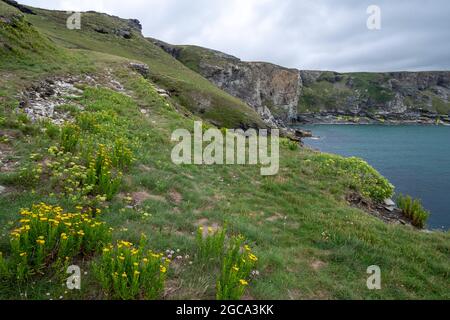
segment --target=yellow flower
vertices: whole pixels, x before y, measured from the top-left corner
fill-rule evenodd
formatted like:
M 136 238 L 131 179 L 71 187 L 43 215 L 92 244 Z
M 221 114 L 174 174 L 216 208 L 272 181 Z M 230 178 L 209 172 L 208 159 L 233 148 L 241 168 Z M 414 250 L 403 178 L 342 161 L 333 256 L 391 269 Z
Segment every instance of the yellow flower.
M 240 280 L 239 281 L 242 286 L 247 286 L 248 284 L 248 282 L 246 280 L 242 279 Z
M 40 239 L 36 240 L 36 243 L 39 245 L 44 245 L 45 244 L 45 240 L 38 240 Z
M 134 275 L 136 276 L 140 275 L 140 272 L 136 270 L 135 272 L 134 270 Z
M 123 278 L 127 278 L 127 274 L 124 272 L 122 275 Z
M 66 233 L 62 233 L 61 235 L 61 239 L 63 240 L 67 240 L 68 238 L 67 234 Z
M 237 272 L 239 271 L 239 268 L 236 266 L 235 267 L 234 265 L 233 270 Z
M 108 253 L 106 252 L 110 252 L 110 249 L 109 248 L 105 248 L 104 247 L 103 252 Z
M 258 259 L 255 255 L 251 254 L 249 254 L 249 259 L 255 262 L 259 260 Z
M 136 262 L 132 264 L 136 267 L 137 267 L 140 265 Z
M 124 246 L 128 248 L 132 247 L 134 245 L 130 242 L 125 241 L 121 240 L 123 241 L 119 241 L 119 247 Z
M 167 268 L 166 267 L 161 265 L 160 268 L 160 272 L 162 273 L 166 273 L 167 272 Z
M 143 261 L 144 263 L 148 263 L 148 259 L 146 258 L 144 258 Z
M 124 261 L 125 259 L 125 257 L 123 256 L 119 256 L 119 260 Z
M 20 257 L 24 257 L 28 255 L 27 254 L 26 252 L 22 252 L 21 254 L 20 252 Z
M 244 246 L 244 247 L 246 251 L 250 252 L 251 250 L 251 248 L 247 245 Z

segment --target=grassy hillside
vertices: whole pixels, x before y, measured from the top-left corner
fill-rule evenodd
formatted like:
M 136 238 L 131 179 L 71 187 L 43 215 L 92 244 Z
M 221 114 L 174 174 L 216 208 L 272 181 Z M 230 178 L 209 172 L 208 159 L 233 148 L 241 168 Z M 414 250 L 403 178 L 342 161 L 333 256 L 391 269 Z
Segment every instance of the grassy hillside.
M 52 41 L 61 46 L 76 49 L 90 50 L 114 55 L 146 63 L 150 68 L 150 76 L 153 81 L 171 92 L 177 103 L 197 114 L 202 114 L 203 118 L 213 121 L 223 127 L 265 127 L 262 122 L 254 111 L 239 100 L 223 92 L 197 74 L 187 68 L 157 47 L 145 40 L 138 29 L 130 29 L 131 36 L 130 40 L 113 33 L 112 31 L 130 27 L 128 21 L 118 18 L 95 13 L 83 13 L 81 30 L 70 30 L 66 28 L 66 20 L 68 16 L 65 12 L 51 11 L 35 9 L 36 15 L 28 15 L 27 19 L 44 35 L 48 36 Z
M 233 100 L 150 44 L 143 42 L 134 34 L 131 42 L 89 30 L 73 33 L 60 26 L 62 13 L 36 10 L 38 16 L 26 16 L 18 28 L 0 21 L 1 43 L 20 55 L 2 53 L 0 69 L 0 136 L 1 164 L 0 184 L 6 188 L 0 195 L 0 299 L 99 299 L 126 298 L 118 288 L 108 289 L 105 279 L 99 276 L 98 266 L 109 259 L 111 250 L 108 244 L 120 240 L 126 263 L 132 261 L 134 252 L 127 249 L 130 241 L 137 247 L 143 234 L 148 239 L 136 256 L 149 249 L 153 250 L 148 259 L 159 252 L 173 261 L 166 266 L 155 266 L 165 279 L 163 289 L 157 292 L 156 298 L 173 299 L 215 299 L 221 252 L 204 248 L 196 235 L 201 225 L 212 234 L 226 226 L 226 239 L 242 235 L 256 257 L 258 274 L 242 287 L 246 299 L 449 299 L 450 234 L 441 232 L 425 233 L 408 226 L 387 224 L 359 209 L 351 207 L 346 200 L 349 194 L 358 194 L 368 201 L 374 201 L 393 192 L 387 181 L 366 164 L 356 159 L 346 159 L 302 149 L 286 140 L 281 141 L 280 174 L 272 177 L 261 177 L 257 166 L 216 166 L 174 165 L 169 157 L 174 144 L 169 137 L 177 127 L 192 130 L 195 117 L 176 111 L 183 95 L 204 95 L 214 93 L 228 101 Z M 35 90 L 40 79 L 70 79 L 80 92 L 64 99 L 68 102 L 55 108 L 68 113 L 71 124 L 57 125 L 45 120 L 32 122 L 20 111 L 18 92 Z M 65 289 L 65 267 L 72 264 L 80 265 L 82 272 L 81 291 Z M 371 291 L 366 288 L 367 268 L 371 265 L 380 265 L 382 272 L 382 290 Z M 148 80 L 129 68 L 129 59 L 146 62 L 153 75 Z M 159 96 L 154 87 L 154 82 L 181 94 L 175 102 Z M 142 273 L 118 273 L 119 281 L 142 279 L 144 258 L 137 267 Z M 231 112 L 221 114 L 226 122 L 239 116 Z M 122 89 L 114 89 L 112 80 L 121 84 Z M 110 18 L 106 18 L 97 24 L 111 24 Z M 132 298 L 145 298 L 140 291 Z M 77 213 L 65 216 L 59 211 Z M 119 254 L 116 266 L 122 266 Z M 33 204 L 46 203 L 32 209 Z

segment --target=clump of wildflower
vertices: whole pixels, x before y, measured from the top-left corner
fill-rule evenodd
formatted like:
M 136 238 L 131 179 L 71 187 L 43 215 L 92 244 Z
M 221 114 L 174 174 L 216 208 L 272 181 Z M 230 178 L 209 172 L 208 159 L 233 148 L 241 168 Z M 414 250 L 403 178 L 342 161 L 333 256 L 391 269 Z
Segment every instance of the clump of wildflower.
M 142 238 L 138 247 L 136 247 L 130 242 L 121 240 L 114 246 L 111 245 L 103 249 L 103 254 L 101 259 L 98 263 L 94 265 L 94 271 L 97 278 L 100 282 L 105 292 L 113 297 L 125 300 L 135 299 L 142 296 L 148 299 L 159 299 L 163 291 L 170 260 L 164 258 L 163 254 L 144 250 L 146 243 L 145 238 Z
M 88 214 L 80 213 L 66 213 L 60 206 L 54 206 L 43 203 L 35 204 L 31 209 L 22 209 L 19 214 L 18 225 L 11 233 L 10 243 L 11 249 L 11 265 L 15 266 L 12 274 L 15 274 L 15 278 L 20 281 L 25 280 L 32 274 L 38 273 L 45 268 L 52 266 L 58 267 L 67 263 L 70 258 L 82 254 L 90 254 L 100 249 L 110 241 L 111 233 L 104 223 L 97 221 Z
M 231 238 L 230 243 L 223 256 L 221 263 L 221 272 L 217 284 L 216 296 L 218 300 L 239 300 L 244 293 L 245 289 L 249 284 L 249 280 L 252 276 L 255 277 L 255 267 L 258 260 L 257 256 L 252 251 L 249 245 L 244 245 L 245 239 L 240 236 Z

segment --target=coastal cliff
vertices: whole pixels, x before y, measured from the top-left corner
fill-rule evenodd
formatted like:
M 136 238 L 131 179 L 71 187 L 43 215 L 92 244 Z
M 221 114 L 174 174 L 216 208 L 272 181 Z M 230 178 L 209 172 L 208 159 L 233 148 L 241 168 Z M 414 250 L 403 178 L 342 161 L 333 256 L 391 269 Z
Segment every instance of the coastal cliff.
M 267 123 L 277 126 L 283 126 L 294 123 L 411 123 L 450 124 L 450 72 L 402 72 L 380 73 L 340 73 L 328 71 L 314 71 L 290 69 L 264 62 L 245 62 L 233 56 L 213 50 L 195 46 L 177 46 L 168 44 L 155 39 L 148 39 L 188 67 L 200 74 L 228 93 L 244 101 L 256 110 Z

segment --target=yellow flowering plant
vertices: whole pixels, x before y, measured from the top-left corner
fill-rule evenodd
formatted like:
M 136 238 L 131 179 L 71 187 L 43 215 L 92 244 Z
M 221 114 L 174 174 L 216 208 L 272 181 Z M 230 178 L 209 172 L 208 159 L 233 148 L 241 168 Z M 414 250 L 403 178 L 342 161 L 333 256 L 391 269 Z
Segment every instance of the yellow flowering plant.
M 25 280 L 33 274 L 41 273 L 44 268 L 52 266 L 56 268 L 66 264 L 68 259 L 80 255 L 89 255 L 101 249 L 105 244 L 110 242 L 111 234 L 110 230 L 104 223 L 92 218 L 90 214 L 80 212 L 72 213 L 65 213 L 61 207 L 41 203 L 35 205 L 30 209 L 21 209 L 17 228 L 12 231 L 10 240 L 11 254 L 7 262 L 10 276 L 14 276 L 19 281 Z
M 251 248 L 247 245 L 244 245 L 245 240 L 242 236 L 238 236 L 232 238 L 228 247 L 222 259 L 220 276 L 217 282 L 216 291 L 216 298 L 219 300 L 239 300 L 244 295 L 245 289 L 249 284 L 249 279 L 252 272 L 255 268 L 258 260 L 257 256 L 253 253 Z
M 105 145 L 101 144 L 98 146 L 98 150 L 93 158 L 89 162 L 87 170 L 87 175 L 86 184 L 94 186 L 94 192 L 97 194 L 102 194 L 106 196 L 107 200 L 111 200 L 118 191 L 122 180 L 122 172 L 120 171 L 114 170 L 113 162 L 111 158 L 109 149 Z
M 145 237 L 142 237 L 140 244 L 136 248 L 132 243 L 125 241 L 118 241 L 116 246 L 111 245 L 104 248 L 102 257 L 98 263 L 94 263 L 94 272 L 106 295 L 124 300 L 139 299 L 139 298 L 150 299 L 159 299 L 163 293 L 166 276 L 170 262 L 163 254 L 145 250 L 146 244 Z
M 202 264 L 207 265 L 211 265 L 212 262 L 219 262 L 223 254 L 225 242 L 226 227 L 219 229 L 215 230 L 210 227 L 204 227 L 202 226 L 198 228 L 196 236 L 197 250 L 198 248 L 197 258 Z

